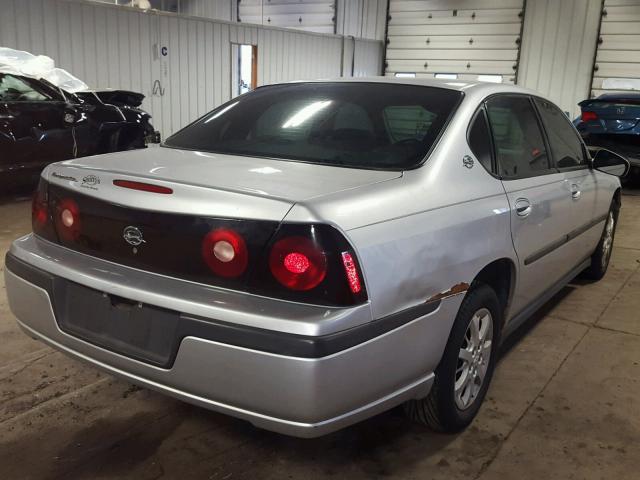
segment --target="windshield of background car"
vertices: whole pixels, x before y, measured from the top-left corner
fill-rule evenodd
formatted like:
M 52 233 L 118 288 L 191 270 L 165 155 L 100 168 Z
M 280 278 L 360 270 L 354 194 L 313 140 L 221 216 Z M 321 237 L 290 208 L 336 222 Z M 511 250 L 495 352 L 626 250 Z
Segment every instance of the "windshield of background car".
M 52 96 L 48 93 L 44 87 L 34 80 L 23 77 L 0 73 L 0 101 L 6 102 L 27 101 L 40 101 L 53 100 Z
M 461 92 L 441 88 L 398 84 L 346 83 L 309 83 L 281 85 L 262 88 L 232 100 L 167 139 L 166 146 L 184 149 L 248 156 L 279 158 L 313 163 L 360 168 L 399 170 L 414 167 L 423 160 L 447 123 L 461 97 Z

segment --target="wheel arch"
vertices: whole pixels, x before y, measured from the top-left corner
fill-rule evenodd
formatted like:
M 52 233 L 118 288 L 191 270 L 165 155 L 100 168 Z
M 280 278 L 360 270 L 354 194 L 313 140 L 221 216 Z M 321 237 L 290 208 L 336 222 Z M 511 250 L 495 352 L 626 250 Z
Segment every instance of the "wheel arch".
M 495 291 L 501 306 L 503 317 L 503 324 L 506 320 L 508 311 L 511 304 L 513 293 L 515 291 L 516 271 L 516 266 L 513 260 L 509 258 L 501 258 L 493 261 L 480 270 L 471 283 L 471 289 L 474 284 L 481 283 L 488 285 Z
M 618 187 L 615 191 L 613 196 L 613 200 L 618 208 L 618 210 L 621 206 L 622 201 L 621 196 L 621 187 Z

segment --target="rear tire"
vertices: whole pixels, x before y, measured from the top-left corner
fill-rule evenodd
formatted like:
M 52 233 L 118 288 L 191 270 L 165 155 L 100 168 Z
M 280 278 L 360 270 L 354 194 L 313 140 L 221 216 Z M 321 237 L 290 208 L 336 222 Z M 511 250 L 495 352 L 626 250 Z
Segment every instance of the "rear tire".
M 494 290 L 487 285 L 474 283 L 464 299 L 458 312 L 442 358 L 436 370 L 434 384 L 428 396 L 424 399 L 414 400 L 405 403 L 405 411 L 408 417 L 415 421 L 426 425 L 436 431 L 450 433 L 458 432 L 468 426 L 475 417 L 484 399 L 493 375 L 500 341 L 500 334 L 503 318 L 498 298 Z
M 618 217 L 619 207 L 614 199 L 607 215 L 601 238 L 595 251 L 591 257 L 591 264 L 584 272 L 584 276 L 592 280 L 597 281 L 605 276 L 611 256 L 617 223 Z

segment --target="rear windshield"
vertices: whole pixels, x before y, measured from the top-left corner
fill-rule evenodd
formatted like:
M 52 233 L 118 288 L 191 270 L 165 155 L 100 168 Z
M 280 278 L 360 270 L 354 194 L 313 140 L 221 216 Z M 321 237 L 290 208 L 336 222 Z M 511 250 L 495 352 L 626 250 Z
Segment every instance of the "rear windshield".
M 414 167 L 424 159 L 460 100 L 461 92 L 439 88 L 408 85 L 365 83 L 304 83 L 265 87 L 237 98 L 215 110 L 168 138 L 164 145 L 171 147 L 219 153 L 287 159 L 313 163 L 360 168 L 397 170 Z

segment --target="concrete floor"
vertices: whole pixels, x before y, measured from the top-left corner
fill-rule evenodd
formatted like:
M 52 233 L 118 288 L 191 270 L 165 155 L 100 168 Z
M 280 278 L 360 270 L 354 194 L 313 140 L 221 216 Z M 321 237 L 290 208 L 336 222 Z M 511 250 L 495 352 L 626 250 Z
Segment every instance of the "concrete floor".
M 194 407 L 106 376 L 28 338 L 19 331 L 7 306 L 3 280 L 0 285 L 0 479 L 151 478 L 269 479 L 292 478 L 398 478 L 639 479 L 640 440 L 640 196 L 625 195 L 612 262 L 607 276 L 596 285 L 578 281 L 563 290 L 505 348 L 486 402 L 472 427 L 458 435 L 439 435 L 406 421 L 398 410 L 391 411 L 340 432 L 315 440 L 301 440 L 261 431 L 244 422 Z M 30 231 L 30 203 L 13 200 L 0 206 L 0 271 L 4 266 L 4 254 L 12 239 Z

